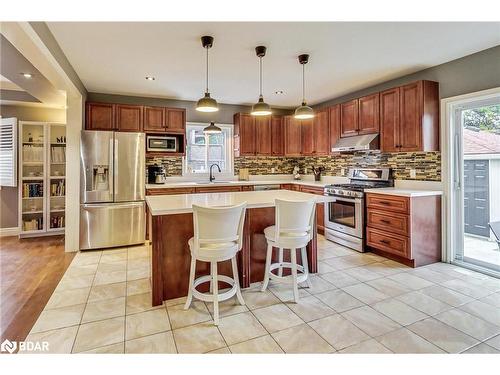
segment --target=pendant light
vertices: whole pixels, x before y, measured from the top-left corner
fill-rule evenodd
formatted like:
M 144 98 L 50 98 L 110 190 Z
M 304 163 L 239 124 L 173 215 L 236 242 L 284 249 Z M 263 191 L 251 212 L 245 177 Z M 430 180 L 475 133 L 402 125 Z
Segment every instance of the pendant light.
M 212 121 L 209 126 L 205 127 L 203 130 L 204 133 L 207 134 L 217 134 L 222 132 L 222 130 L 220 127 L 216 126 L 214 122 Z
M 209 73 L 208 50 L 212 47 L 214 38 L 210 36 L 202 36 L 201 39 L 202 45 L 206 50 L 206 89 L 204 97 L 198 100 L 196 110 L 202 112 L 215 112 L 219 110 L 218 105 L 216 100 L 210 97 L 208 85 L 209 81 Z
M 310 119 L 314 117 L 314 112 L 312 108 L 307 105 L 305 98 L 305 66 L 308 62 L 309 56 L 308 54 L 303 54 L 298 56 L 299 63 L 302 65 L 302 88 L 303 94 L 302 103 L 295 111 L 294 118 L 302 120 L 305 119 Z
M 259 72 L 260 82 L 259 80 L 260 88 L 260 93 L 259 98 L 257 103 L 252 106 L 251 115 L 256 116 L 264 116 L 272 114 L 271 107 L 266 103 L 264 101 L 262 93 L 262 59 L 266 53 L 266 46 L 259 46 L 255 48 L 257 57 L 259 57 Z

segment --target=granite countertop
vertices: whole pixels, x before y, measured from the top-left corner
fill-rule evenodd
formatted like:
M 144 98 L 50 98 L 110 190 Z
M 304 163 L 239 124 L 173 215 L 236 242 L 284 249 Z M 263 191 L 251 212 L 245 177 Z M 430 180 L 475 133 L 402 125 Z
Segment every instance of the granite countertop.
M 314 187 L 323 188 L 332 182 L 305 180 L 300 180 L 281 179 L 277 180 L 255 180 L 241 181 L 237 180 L 227 181 L 222 181 L 213 183 L 207 182 L 194 182 L 190 181 L 182 182 L 172 182 L 161 184 L 146 184 L 146 189 L 160 189 L 171 188 L 194 187 L 221 186 L 265 185 L 284 184 L 294 184 L 310 186 Z
M 247 208 L 275 207 L 275 199 L 294 200 L 314 200 L 317 202 L 328 202 L 335 198 L 320 195 L 293 191 L 285 190 L 268 190 L 266 191 L 232 192 L 166 195 L 146 196 L 146 201 L 149 211 L 153 216 L 174 214 L 189 213 L 193 213 L 192 206 L 194 204 L 209 207 L 216 207 L 237 205 L 247 201 Z
M 434 190 L 407 189 L 395 188 L 377 188 L 373 189 L 366 189 L 365 192 L 368 193 L 373 193 L 391 195 L 401 196 L 408 197 L 416 197 L 429 196 L 442 195 L 443 193 L 442 191 Z

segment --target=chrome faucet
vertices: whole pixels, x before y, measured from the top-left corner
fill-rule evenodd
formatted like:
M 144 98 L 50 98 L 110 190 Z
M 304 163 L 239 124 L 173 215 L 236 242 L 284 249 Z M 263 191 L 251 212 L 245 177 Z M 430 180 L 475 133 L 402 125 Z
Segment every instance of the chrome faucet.
M 213 182 L 215 179 L 214 175 L 213 177 L 212 167 L 215 166 L 216 166 L 219 172 L 220 173 L 221 173 L 221 169 L 220 169 L 219 165 L 214 163 L 214 164 L 211 165 L 209 169 L 210 169 L 210 174 L 209 178 L 210 182 Z

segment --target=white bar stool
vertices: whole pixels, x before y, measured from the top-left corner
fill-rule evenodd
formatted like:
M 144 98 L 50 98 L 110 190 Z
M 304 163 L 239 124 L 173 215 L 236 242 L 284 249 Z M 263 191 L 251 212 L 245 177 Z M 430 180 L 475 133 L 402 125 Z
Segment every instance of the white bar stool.
M 310 286 L 306 246 L 313 237 L 313 232 L 315 216 L 315 203 L 313 200 L 305 201 L 290 201 L 275 199 L 275 225 L 266 228 L 264 232 L 267 242 L 267 248 L 266 263 L 262 291 L 266 290 L 270 279 L 278 282 L 291 284 L 293 285 L 294 299 L 295 303 L 299 302 L 298 283 L 306 282 Z M 278 263 L 272 263 L 272 253 L 273 247 L 279 248 L 278 259 Z M 290 250 L 290 262 L 283 262 L 283 253 L 284 249 Z M 301 253 L 302 265 L 297 264 L 297 259 L 296 250 L 300 249 Z M 282 276 L 284 267 L 291 269 L 291 275 L 287 276 Z M 271 271 L 278 269 L 277 275 Z M 300 276 L 297 271 L 301 272 Z
M 188 294 L 184 309 L 187 310 L 190 306 L 193 298 L 208 302 L 214 302 L 214 324 L 218 326 L 219 318 L 219 312 L 218 303 L 236 295 L 241 306 L 245 304 L 241 293 L 236 258 L 237 252 L 242 249 L 243 227 L 246 209 L 246 202 L 240 205 L 218 208 L 210 208 L 193 205 L 194 235 L 188 242 L 191 254 L 190 278 Z M 231 259 L 233 272 L 233 278 L 218 274 L 216 263 Z M 211 263 L 211 274 L 195 279 L 196 264 L 197 260 Z M 195 287 L 210 281 L 210 293 L 199 292 Z M 218 292 L 218 282 L 228 283 L 232 288 L 222 293 Z

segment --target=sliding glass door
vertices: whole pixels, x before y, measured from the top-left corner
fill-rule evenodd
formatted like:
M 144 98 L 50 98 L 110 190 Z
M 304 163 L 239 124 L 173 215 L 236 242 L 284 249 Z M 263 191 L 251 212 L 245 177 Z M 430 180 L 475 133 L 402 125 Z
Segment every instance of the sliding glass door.
M 454 261 L 479 267 L 496 272 L 500 272 L 500 96 L 486 100 L 465 102 L 454 108 L 453 167 L 452 171 L 454 198 L 452 202 L 454 215 Z

